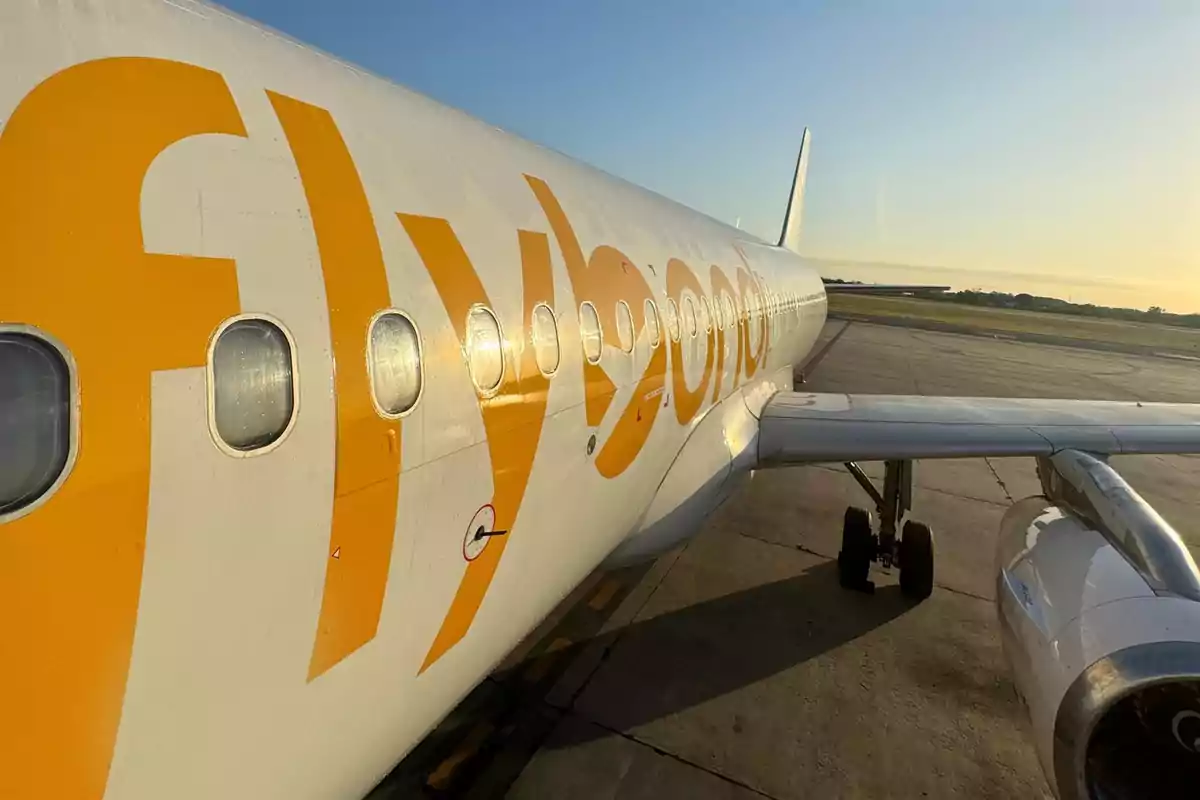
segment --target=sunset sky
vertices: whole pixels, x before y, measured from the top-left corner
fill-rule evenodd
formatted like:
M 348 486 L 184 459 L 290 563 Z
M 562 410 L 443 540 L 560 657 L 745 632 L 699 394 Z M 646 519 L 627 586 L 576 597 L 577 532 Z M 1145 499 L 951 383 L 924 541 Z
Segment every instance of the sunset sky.
M 876 262 L 941 269 L 842 268 L 842 276 L 871 280 L 919 280 L 1056 295 L 1086 302 L 1200 312 L 1200 4 L 1107 2 L 799 2 L 795 0 L 607 0 L 600 2 L 454 0 L 228 0 L 233 9 L 511 131 L 534 139 L 767 238 L 777 237 L 801 129 L 814 130 L 803 251 L 843 263 Z

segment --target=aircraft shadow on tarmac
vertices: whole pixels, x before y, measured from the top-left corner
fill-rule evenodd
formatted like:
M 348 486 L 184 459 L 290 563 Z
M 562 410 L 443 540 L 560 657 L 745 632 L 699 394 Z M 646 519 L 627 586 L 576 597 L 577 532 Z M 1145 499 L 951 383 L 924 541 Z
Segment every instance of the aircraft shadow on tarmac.
M 902 615 L 913 606 L 894 585 L 880 588 L 873 597 L 839 588 L 836 562 L 829 561 L 814 566 L 797 576 L 743 590 L 637 622 L 615 632 L 604 662 L 574 702 L 576 710 L 588 718 L 590 709 L 600 709 L 603 725 L 625 731 L 692 707 L 777 674 L 845 644 Z M 579 735 L 566 740 L 556 737 L 549 745 L 558 748 L 582 743 Z M 589 726 L 572 726 L 584 739 L 600 730 Z

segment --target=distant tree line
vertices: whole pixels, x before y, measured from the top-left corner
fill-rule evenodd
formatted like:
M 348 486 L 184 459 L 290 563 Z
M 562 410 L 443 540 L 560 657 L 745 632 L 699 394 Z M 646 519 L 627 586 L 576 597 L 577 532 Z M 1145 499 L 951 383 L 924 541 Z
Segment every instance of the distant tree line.
M 1145 310 L 1072 303 L 1058 298 L 1032 295 L 1027 293 L 1014 294 L 1003 292 L 972 289 L 919 295 L 924 299 L 978 306 L 1036 311 L 1081 316 L 1087 316 L 1137 322 L 1148 322 L 1192 328 L 1200 328 L 1200 313 L 1178 314 L 1168 312 L 1158 305 Z M 824 283 L 845 284 L 859 284 L 863 282 L 824 278 Z

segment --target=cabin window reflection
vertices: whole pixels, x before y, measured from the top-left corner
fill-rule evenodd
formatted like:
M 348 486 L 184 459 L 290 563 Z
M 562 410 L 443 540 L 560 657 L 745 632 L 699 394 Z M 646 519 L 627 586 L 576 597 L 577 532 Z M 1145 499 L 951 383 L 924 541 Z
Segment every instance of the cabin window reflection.
M 697 322 L 695 305 L 691 297 L 687 297 L 684 301 L 684 322 L 687 333 L 689 337 L 695 337 L 697 330 Z
M 618 338 L 621 349 L 625 352 L 630 354 L 633 350 L 635 335 L 632 314 L 630 308 L 624 300 L 617 302 L 616 309 L 616 319 Z
M 420 338 L 412 321 L 401 312 L 389 311 L 379 315 L 370 328 L 368 366 L 376 409 L 385 417 L 394 418 L 403 415 L 415 406 L 421 394 L 423 381 Z
M 242 318 L 227 324 L 218 335 L 213 345 L 210 358 L 211 420 L 216 433 L 224 444 L 234 450 L 247 453 L 263 449 L 279 440 L 288 428 L 295 412 L 295 392 L 294 355 L 288 337 L 278 325 L 263 318 Z
M 596 308 L 591 302 L 584 302 L 580 307 L 580 331 L 583 349 L 585 357 L 589 363 L 595 364 L 600 361 L 603 350 L 603 342 L 601 325 Z
M 666 307 L 666 312 L 668 333 L 672 341 L 678 342 L 680 339 L 680 325 L 677 305 L 673 299 L 668 299 Z
M 485 394 L 496 390 L 502 381 L 504 372 L 503 339 L 498 320 L 490 309 L 479 306 L 472 309 L 468 317 L 466 344 L 466 352 L 470 374 L 477 390 Z
M 647 332 L 649 342 L 651 349 L 659 347 L 661 339 L 660 323 L 659 322 L 657 308 L 653 300 L 647 299 L 644 303 L 645 325 Z
M 67 362 L 58 350 L 40 337 L 24 333 L 0 331 L 0 517 L 22 510 L 46 496 L 57 483 L 69 464 L 72 442 L 72 377 Z
M 560 358 L 560 344 L 556 320 L 553 311 L 545 304 L 538 304 L 533 311 L 531 336 L 536 363 L 543 375 L 549 376 L 555 373 L 558 367 Z

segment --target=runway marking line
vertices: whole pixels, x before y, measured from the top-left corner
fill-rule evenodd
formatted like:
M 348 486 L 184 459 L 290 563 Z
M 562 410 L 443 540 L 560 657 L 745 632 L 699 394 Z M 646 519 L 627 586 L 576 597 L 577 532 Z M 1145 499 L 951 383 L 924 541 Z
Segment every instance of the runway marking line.
M 464 762 L 471 758 L 483 744 L 494 729 L 493 725 L 485 721 L 476 724 L 456 751 L 442 762 L 430 775 L 426 782 L 428 787 L 441 791 L 447 789 L 456 769 Z
M 590 608 L 598 612 L 603 610 L 612 600 L 621 587 L 621 583 L 614 578 L 608 578 L 601 586 L 591 599 L 588 604 Z
M 555 659 L 555 655 L 573 644 L 572 640 L 561 637 L 554 640 L 533 662 L 525 671 L 522 676 L 527 683 L 536 683 L 546 676 Z

